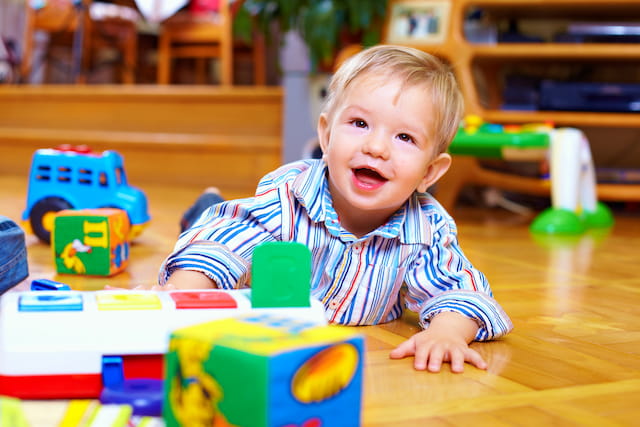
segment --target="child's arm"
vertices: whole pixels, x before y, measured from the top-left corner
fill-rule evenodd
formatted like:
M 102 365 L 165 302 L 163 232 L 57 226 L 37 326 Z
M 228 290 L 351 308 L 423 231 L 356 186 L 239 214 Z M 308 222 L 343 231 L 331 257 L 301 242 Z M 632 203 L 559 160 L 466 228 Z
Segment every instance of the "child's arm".
M 205 275 L 199 272 L 187 270 L 175 270 L 170 276 L 164 285 L 157 284 L 149 285 L 138 285 L 130 290 L 172 291 L 173 290 L 207 289 L 217 288 L 215 282 L 210 279 Z M 104 289 L 107 290 L 126 290 L 127 288 L 106 285 Z
M 481 369 L 486 369 L 487 365 L 481 355 L 468 346 L 477 334 L 478 326 L 475 321 L 461 314 L 453 312 L 441 312 L 432 318 L 428 328 L 414 335 L 409 339 L 401 344 L 390 353 L 390 358 L 397 359 L 415 355 L 414 367 L 418 370 L 423 370 L 427 369 L 431 372 L 439 372 L 443 361 L 451 363 L 451 371 L 456 373 L 463 372 L 465 361 Z
M 214 281 L 201 272 L 188 270 L 179 270 L 179 269 L 172 272 L 168 278 L 165 285 L 159 289 L 166 288 L 167 290 L 176 289 L 209 289 L 218 287 Z

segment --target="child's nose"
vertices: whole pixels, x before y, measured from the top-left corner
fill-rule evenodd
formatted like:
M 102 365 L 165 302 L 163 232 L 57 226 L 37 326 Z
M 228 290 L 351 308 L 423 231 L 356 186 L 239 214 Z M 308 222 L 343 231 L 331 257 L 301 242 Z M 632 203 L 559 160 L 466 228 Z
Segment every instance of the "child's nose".
M 384 159 L 387 159 L 389 155 L 389 148 L 387 143 L 382 136 L 373 134 L 368 137 L 363 146 L 363 152 L 372 156 L 376 157 L 380 157 Z

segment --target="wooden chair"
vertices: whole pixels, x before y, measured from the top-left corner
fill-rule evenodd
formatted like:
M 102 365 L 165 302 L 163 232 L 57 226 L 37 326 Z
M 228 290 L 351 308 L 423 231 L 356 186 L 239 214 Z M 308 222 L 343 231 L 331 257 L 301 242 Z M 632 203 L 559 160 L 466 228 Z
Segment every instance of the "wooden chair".
M 137 33 L 136 22 L 130 18 L 117 15 L 104 15 L 97 17 L 92 17 L 92 7 L 91 0 L 83 0 L 82 7 L 74 6 L 71 0 L 48 0 L 44 7 L 36 9 L 32 7 L 30 2 L 25 2 L 25 13 L 26 17 L 22 58 L 20 69 L 21 82 L 29 82 L 33 66 L 34 38 L 36 32 L 41 31 L 50 33 L 49 47 L 57 45 L 68 46 L 72 54 L 72 61 L 78 60 L 77 54 L 81 58 L 74 72 L 74 82 L 79 83 L 86 83 L 88 73 L 94 58 L 101 49 L 114 47 L 122 54 L 122 64 L 120 72 L 120 80 L 124 83 L 135 83 L 135 73 L 137 53 Z M 81 47 L 73 45 L 81 39 Z M 77 47 L 78 51 L 72 52 Z M 77 32 L 81 30 L 81 35 Z
M 217 12 L 203 13 L 195 13 L 187 9 L 177 13 L 160 24 L 157 79 L 158 84 L 168 84 L 172 83 L 171 72 L 173 60 L 179 58 L 196 58 L 196 82 L 200 84 L 206 83 L 206 61 L 217 58 L 220 64 L 220 84 L 225 85 L 233 85 L 234 55 L 248 50 L 252 56 L 254 80 L 254 84 L 264 85 L 266 81 L 265 62 L 265 43 L 263 37 L 256 35 L 251 47 L 233 39 L 233 12 L 228 0 L 220 0 Z M 236 0 L 233 5 L 234 11 L 242 3 Z
M 136 5 L 129 0 L 113 0 L 112 4 L 93 2 L 90 8 L 90 17 L 91 33 L 88 39 L 87 55 L 90 62 L 100 50 L 115 47 L 120 53 L 119 69 L 120 81 L 126 84 L 134 84 L 136 80 L 136 74 L 138 50 L 138 34 L 137 21 L 140 15 L 132 6 Z M 104 8 L 97 8 L 100 4 Z

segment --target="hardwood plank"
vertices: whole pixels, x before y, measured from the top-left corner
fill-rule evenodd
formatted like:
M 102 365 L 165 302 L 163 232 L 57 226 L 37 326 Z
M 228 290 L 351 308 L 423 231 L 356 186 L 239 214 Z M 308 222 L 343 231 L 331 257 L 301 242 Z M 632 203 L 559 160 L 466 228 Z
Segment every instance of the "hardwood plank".
M 383 325 L 358 328 L 366 337 L 363 426 L 570 425 L 634 425 L 640 415 L 640 324 L 640 277 L 635 270 L 640 244 L 639 212 L 616 210 L 616 225 L 606 233 L 591 233 L 571 239 L 534 238 L 527 229 L 532 217 L 519 216 L 504 211 L 461 207 L 456 213 L 461 244 L 469 258 L 486 273 L 495 295 L 515 323 L 515 330 L 502 340 L 472 345 L 490 364 L 486 372 L 467 365 L 463 374 L 452 374 L 446 365 L 439 374 L 414 371 L 412 359 L 390 360 L 388 354 L 392 349 L 419 329 L 415 314 L 407 313 L 399 320 Z M 201 186 L 146 182 L 139 185 L 148 195 L 152 222 L 131 247 L 131 263 L 125 272 L 111 278 L 98 278 L 55 275 L 50 249 L 30 235 L 27 239 L 31 278 L 49 278 L 66 282 L 76 289 L 100 289 L 106 284 L 128 287 L 154 283 L 161 262 L 171 250 L 177 237 L 179 217 L 200 192 Z M 26 176 L 0 174 L 0 204 L 3 215 L 19 220 L 26 192 Z M 24 402 L 30 418 L 39 420 L 37 426 L 57 425 L 55 417 L 65 402 Z
M 0 105 L 12 107 L 3 109 L 3 113 L 0 117 L 0 126 L 22 127 L 52 129 L 110 129 L 128 131 L 183 133 L 213 133 L 221 135 L 232 135 L 279 134 L 281 124 L 279 106 L 282 100 L 282 89 L 278 87 L 265 87 L 241 86 L 233 87 L 177 85 L 166 86 L 122 85 L 44 85 L 10 86 L 0 86 Z M 239 106 L 244 113 L 238 114 Z
M 3 113 L 0 117 L 0 172 L 8 174 L 23 174 L 27 172 L 33 152 L 39 148 L 51 148 L 62 144 L 89 145 L 94 151 L 115 150 L 124 156 L 129 179 L 133 183 L 184 184 L 205 187 L 215 184 L 230 197 L 244 197 L 252 195 L 260 178 L 281 164 L 282 142 L 282 89 L 277 87 L 157 86 L 100 85 L 94 86 L 43 85 L 39 86 L 0 86 L 0 107 Z

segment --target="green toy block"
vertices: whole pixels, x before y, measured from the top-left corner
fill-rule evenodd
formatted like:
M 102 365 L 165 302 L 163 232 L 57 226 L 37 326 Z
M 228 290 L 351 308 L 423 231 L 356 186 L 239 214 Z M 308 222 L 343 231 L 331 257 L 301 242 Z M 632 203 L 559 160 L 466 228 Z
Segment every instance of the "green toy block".
M 129 240 L 130 223 L 126 212 L 120 209 L 103 208 L 99 209 L 65 210 L 58 212 L 53 221 L 53 228 L 51 241 L 57 273 L 70 274 L 104 276 L 111 276 L 124 270 L 128 264 L 129 254 Z
M 251 296 L 253 308 L 293 307 L 310 307 L 311 257 L 310 251 L 305 245 L 294 242 L 268 242 L 255 247 L 252 257 L 252 289 Z
M 206 425 L 261 427 L 266 426 L 360 426 L 363 372 L 364 338 L 352 328 L 340 326 L 317 326 L 289 317 L 262 314 L 214 321 L 177 330 L 170 336 L 169 351 L 165 357 L 165 394 L 163 406 L 163 417 L 167 427 Z

